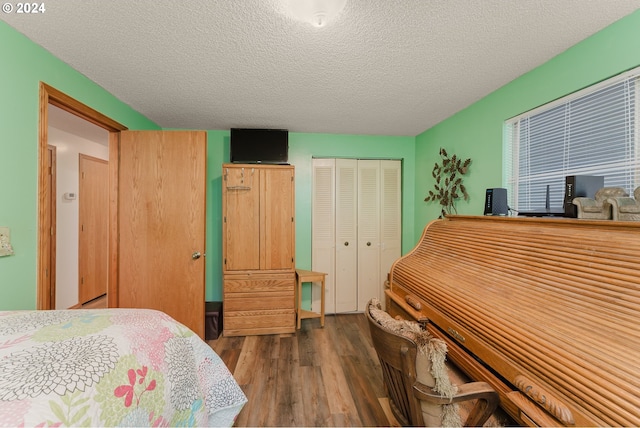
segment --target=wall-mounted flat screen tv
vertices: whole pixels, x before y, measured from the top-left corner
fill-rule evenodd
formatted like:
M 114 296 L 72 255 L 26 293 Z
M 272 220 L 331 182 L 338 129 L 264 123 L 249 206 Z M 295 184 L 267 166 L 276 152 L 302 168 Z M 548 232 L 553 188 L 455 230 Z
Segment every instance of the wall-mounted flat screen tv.
M 230 160 L 234 163 L 254 163 L 277 164 L 287 164 L 288 160 L 288 130 L 277 129 L 230 128 Z

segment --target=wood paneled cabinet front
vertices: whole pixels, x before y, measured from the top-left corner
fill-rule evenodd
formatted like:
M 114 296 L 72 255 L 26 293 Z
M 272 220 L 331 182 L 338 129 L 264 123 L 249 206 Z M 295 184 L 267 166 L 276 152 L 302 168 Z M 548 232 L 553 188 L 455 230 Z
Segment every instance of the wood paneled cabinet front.
M 223 306 L 224 316 L 223 327 L 225 336 L 290 333 L 295 330 L 295 302 L 294 297 L 295 273 L 250 273 L 248 274 L 233 274 L 225 275 L 224 282 L 224 302 Z
M 286 333 L 295 331 L 295 318 L 294 297 L 295 273 L 294 166 L 286 165 L 223 164 L 223 203 L 223 326 L 225 335 L 244 335 Z

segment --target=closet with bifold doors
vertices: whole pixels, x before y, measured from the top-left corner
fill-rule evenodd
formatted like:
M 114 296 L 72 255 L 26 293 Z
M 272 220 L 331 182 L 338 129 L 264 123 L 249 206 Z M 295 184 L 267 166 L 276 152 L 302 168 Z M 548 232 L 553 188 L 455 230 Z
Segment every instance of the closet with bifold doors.
M 393 262 L 401 256 L 401 245 L 402 227 L 401 215 L 402 161 L 396 160 L 313 158 L 312 194 L 312 270 L 326 273 L 325 313 L 338 313 L 364 311 L 366 303 L 374 296 L 384 302 L 384 283 Z M 320 308 L 320 296 L 313 294 L 312 299 L 312 309 Z

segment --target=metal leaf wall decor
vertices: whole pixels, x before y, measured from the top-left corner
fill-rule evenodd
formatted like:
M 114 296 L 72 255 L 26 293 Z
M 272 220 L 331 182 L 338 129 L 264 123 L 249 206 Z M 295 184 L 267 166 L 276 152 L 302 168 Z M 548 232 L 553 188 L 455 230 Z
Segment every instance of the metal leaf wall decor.
M 441 206 L 441 213 L 439 219 L 448 214 L 457 213 L 455 205 L 455 201 L 462 198 L 467 201 L 469 197 L 464 185 L 462 176 L 466 174 L 472 159 L 467 159 L 463 160 L 454 154 L 450 157 L 444 148 L 441 148 L 439 153 L 442 159 L 440 163 L 435 163 L 432 171 L 432 175 L 435 180 L 434 190 L 430 190 L 427 197 L 425 198 L 425 202 L 438 202 Z

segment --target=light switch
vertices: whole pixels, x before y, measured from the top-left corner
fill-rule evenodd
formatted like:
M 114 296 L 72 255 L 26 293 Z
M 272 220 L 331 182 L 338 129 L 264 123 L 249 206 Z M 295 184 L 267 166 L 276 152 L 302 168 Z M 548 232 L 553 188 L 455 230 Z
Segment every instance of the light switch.
M 10 238 L 10 229 L 7 227 L 0 227 L 0 256 L 8 256 L 14 254 L 13 249 L 11 245 Z

